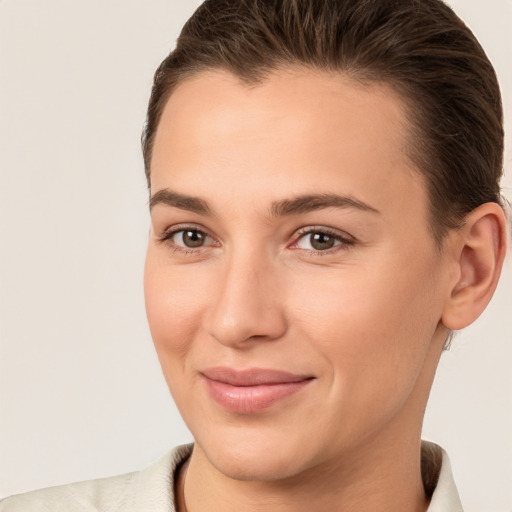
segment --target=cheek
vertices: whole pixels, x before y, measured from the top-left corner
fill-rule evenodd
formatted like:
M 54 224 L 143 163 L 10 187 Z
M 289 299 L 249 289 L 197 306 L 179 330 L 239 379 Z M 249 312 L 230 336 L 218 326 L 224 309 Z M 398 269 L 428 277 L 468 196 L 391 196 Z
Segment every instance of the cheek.
M 157 353 L 165 374 L 167 365 L 181 361 L 190 349 L 190 344 L 197 330 L 203 308 L 204 294 L 198 293 L 197 282 L 186 272 L 180 272 L 179 268 L 170 266 L 161 255 L 157 254 L 149 248 L 147 253 L 144 277 L 145 305 L 150 329 Z
M 350 393 L 361 398 L 363 394 L 378 396 L 405 393 L 413 386 L 439 321 L 438 306 L 433 299 L 436 295 L 436 287 L 432 274 L 435 270 L 429 261 L 392 265 L 381 259 L 379 263 L 335 269 L 318 280 L 305 275 L 291 285 L 294 306 L 292 308 L 293 320 L 330 366 L 339 393 Z
M 388 334 L 389 341 L 398 340 L 401 334 L 413 334 L 417 328 L 424 328 L 431 325 L 435 316 L 433 284 L 425 271 L 420 273 L 413 270 L 390 273 L 383 264 L 381 268 L 375 267 L 345 268 L 328 273 L 316 279 L 310 275 L 305 275 L 290 284 L 289 296 L 295 305 L 291 308 L 295 321 L 312 329 L 319 334 L 320 342 L 330 345 L 334 341 L 350 343 L 356 337 L 359 343 L 379 343 L 380 335 Z M 431 310 L 433 315 L 427 315 Z

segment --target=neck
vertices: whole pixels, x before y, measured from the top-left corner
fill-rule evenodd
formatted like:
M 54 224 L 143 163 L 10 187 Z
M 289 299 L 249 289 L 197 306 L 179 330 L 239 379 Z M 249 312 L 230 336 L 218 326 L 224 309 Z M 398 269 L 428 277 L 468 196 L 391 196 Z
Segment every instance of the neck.
M 182 469 L 178 483 L 178 512 L 205 512 L 211 510 L 214 502 L 215 509 L 230 512 L 244 510 L 255 512 L 271 510 L 275 512 L 317 512 L 328 510 L 343 512 L 358 510 L 371 510 L 375 512 L 394 512 L 399 509 L 414 512 L 425 512 L 428 505 L 421 476 L 420 463 L 421 450 L 419 436 L 413 440 L 400 439 L 399 448 L 389 448 L 395 444 L 379 443 L 375 440 L 368 440 L 366 446 L 355 454 L 347 454 L 344 460 L 313 467 L 299 475 L 279 481 L 241 481 L 230 478 L 218 471 L 210 463 L 201 448 L 196 445 L 188 466 Z

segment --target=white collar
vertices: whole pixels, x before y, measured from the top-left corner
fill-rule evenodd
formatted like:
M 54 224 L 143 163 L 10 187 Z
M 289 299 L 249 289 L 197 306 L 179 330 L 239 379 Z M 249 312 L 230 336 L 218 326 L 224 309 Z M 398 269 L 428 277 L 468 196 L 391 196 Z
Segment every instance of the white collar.
M 462 506 L 452 473 L 451 465 L 447 453 L 439 446 L 433 443 L 426 441 L 422 441 L 422 464 L 436 473 L 438 472 L 437 483 L 432 495 L 430 505 L 426 512 L 463 512 Z M 167 466 L 173 476 L 172 481 L 174 481 L 175 472 L 179 467 L 189 456 L 194 445 L 190 444 L 177 447 L 164 457 L 167 462 Z M 434 467 L 439 465 L 435 458 L 440 458 L 440 471 Z M 174 503 L 173 489 L 171 489 L 172 497 Z
M 428 465 L 437 463 L 433 460 L 429 460 L 429 455 L 437 451 L 442 455 L 441 465 L 436 487 L 433 492 L 430 504 L 426 512 L 463 512 L 462 506 L 452 473 L 451 465 L 447 454 L 440 446 L 423 440 L 422 445 L 422 463 Z

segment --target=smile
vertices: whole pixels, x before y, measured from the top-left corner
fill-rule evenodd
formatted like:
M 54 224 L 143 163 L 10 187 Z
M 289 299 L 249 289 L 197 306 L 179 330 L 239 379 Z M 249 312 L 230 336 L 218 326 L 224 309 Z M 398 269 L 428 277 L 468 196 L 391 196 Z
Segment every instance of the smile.
M 223 367 L 215 367 L 201 372 L 211 397 L 217 404 L 230 411 L 240 413 L 255 413 L 268 408 L 276 402 L 300 391 L 315 379 L 311 376 L 297 375 L 281 371 L 262 369 L 252 369 L 240 371 Z

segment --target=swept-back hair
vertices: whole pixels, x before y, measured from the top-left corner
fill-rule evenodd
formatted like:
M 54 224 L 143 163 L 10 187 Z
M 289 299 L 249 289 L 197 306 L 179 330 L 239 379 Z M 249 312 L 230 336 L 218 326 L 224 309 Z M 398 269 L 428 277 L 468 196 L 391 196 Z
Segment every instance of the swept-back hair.
M 441 242 L 446 230 L 460 227 L 466 214 L 484 202 L 501 203 L 499 184 L 502 172 L 504 138 L 500 90 L 493 67 L 473 34 L 451 9 L 440 0 L 207 0 L 196 11 L 183 28 L 174 51 L 169 54 L 156 71 L 142 141 L 146 175 L 150 186 L 152 150 L 156 131 L 166 102 L 178 84 L 201 71 L 216 69 L 229 71 L 246 84 L 259 84 L 273 71 L 288 67 L 299 67 L 340 73 L 363 83 L 386 83 L 398 92 L 406 105 L 409 125 L 408 155 L 424 178 L 428 189 L 432 232 L 437 242 Z

